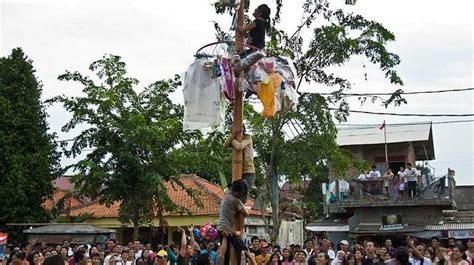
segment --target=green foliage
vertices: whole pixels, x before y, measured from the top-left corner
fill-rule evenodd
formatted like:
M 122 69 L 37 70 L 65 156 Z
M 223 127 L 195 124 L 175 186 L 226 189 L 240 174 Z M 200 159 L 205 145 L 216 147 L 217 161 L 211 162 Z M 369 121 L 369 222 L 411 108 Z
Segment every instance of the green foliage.
M 222 172 L 226 176 L 231 176 L 232 164 L 232 155 L 230 151 L 222 146 L 227 136 L 219 131 L 214 131 L 206 137 L 201 136 L 194 141 L 190 142 L 186 145 L 175 151 L 174 155 L 178 156 L 181 162 L 180 164 L 181 172 L 184 173 L 195 174 L 212 182 L 218 184 L 219 182 L 219 173 Z
M 42 206 L 43 201 L 52 195 L 53 189 L 51 182 L 60 174 L 59 157 L 53 135 L 48 133 L 45 108 L 41 100 L 42 85 L 36 78 L 32 63 L 20 48 L 16 48 L 9 56 L 0 59 L 0 184 L 0 200 L 2 204 L 0 208 L 0 229 L 4 229 L 6 223 L 48 222 L 52 217 Z
M 313 187 L 312 192 L 320 193 L 319 184 L 328 177 L 328 168 L 341 175 L 351 166 L 364 167 L 363 162 L 353 160 L 351 155 L 339 149 L 335 141 L 337 133 L 333 119 L 345 122 L 350 106 L 344 93 L 352 87 L 350 80 L 335 74 L 334 70 L 343 66 L 355 57 L 361 57 L 378 66 L 390 83 L 403 86 L 403 82 L 395 69 L 400 62 L 400 57 L 386 48 L 387 44 L 395 40 L 395 35 L 378 22 L 367 19 L 359 15 L 332 8 L 328 1 L 317 1 L 307 0 L 303 5 L 303 22 L 291 36 L 277 27 L 282 13 L 283 1 L 279 0 L 276 4 L 275 16 L 273 20 L 273 26 L 268 33 L 270 40 L 266 45 L 269 54 L 287 56 L 294 59 L 300 83 L 296 85 L 299 89 L 302 81 L 321 84 L 333 88 L 332 96 L 324 99 L 315 91 L 310 94 L 300 93 L 300 102 L 297 111 L 281 115 L 277 113 L 273 119 L 264 119 L 249 106 L 245 107 L 244 116 L 251 125 L 254 147 L 258 156 L 255 160 L 257 169 L 257 185 L 265 183 L 268 191 L 267 199 L 271 199 L 271 177 L 276 174 L 294 180 L 300 180 L 302 175 L 310 176 Z M 369 99 L 373 103 L 379 102 L 384 106 L 405 104 L 406 100 L 401 95 L 402 90 L 398 89 L 389 98 L 375 97 Z M 279 223 L 276 205 L 272 202 L 274 225 L 270 233 L 273 239 L 278 233 Z M 306 28 L 313 32 L 310 39 L 303 40 L 299 33 Z M 310 214 L 318 214 L 320 207 L 316 204 L 308 207 Z M 332 114 L 328 109 L 330 104 L 338 105 L 338 111 Z M 346 0 L 345 4 L 354 5 L 357 0 Z M 360 101 L 363 105 L 368 98 L 360 97 Z M 217 14 L 223 12 L 216 8 Z
M 60 80 L 79 82 L 83 87 L 82 91 L 84 96 L 71 98 L 63 96 L 56 97 L 50 101 L 62 103 L 67 110 L 73 114 L 72 119 L 61 129 L 67 133 L 80 125 L 88 125 L 76 138 L 71 146 L 64 146 L 66 156 L 76 157 L 82 153 L 84 149 L 93 149 L 85 157 L 69 167 L 78 172 L 72 181 L 80 188 L 81 192 L 90 196 L 100 198 L 100 202 L 109 205 L 120 201 L 120 218 L 122 222 L 133 222 L 136 227 L 140 223 L 149 223 L 154 216 L 160 217 L 164 211 L 185 211 L 172 202 L 167 194 L 165 182 L 169 181 L 182 186 L 178 179 L 180 166 L 183 162 L 174 152 L 177 146 L 188 144 L 194 137 L 194 133 L 183 132 L 182 124 L 183 108 L 172 103 L 169 96 L 181 84 L 177 75 L 174 79 L 158 81 L 146 87 L 139 94 L 134 90 L 139 81 L 127 76 L 125 65 L 118 56 L 108 55 L 91 64 L 89 69 L 98 76 L 98 82 L 77 72 L 67 72 L 59 77 Z M 192 196 L 196 195 L 196 191 L 186 189 Z

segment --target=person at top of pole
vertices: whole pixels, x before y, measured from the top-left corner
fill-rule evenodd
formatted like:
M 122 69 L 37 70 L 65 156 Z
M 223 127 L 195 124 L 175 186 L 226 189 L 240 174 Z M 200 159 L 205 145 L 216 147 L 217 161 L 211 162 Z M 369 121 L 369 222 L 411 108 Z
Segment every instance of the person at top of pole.
M 237 31 L 242 34 L 249 34 L 250 40 L 249 44 L 252 46 L 249 52 L 253 52 L 257 49 L 254 48 L 263 49 L 265 48 L 265 38 L 267 30 L 270 28 L 270 18 L 271 10 L 266 4 L 262 4 L 256 8 L 253 14 L 255 20 L 248 24 L 241 27 L 237 26 Z

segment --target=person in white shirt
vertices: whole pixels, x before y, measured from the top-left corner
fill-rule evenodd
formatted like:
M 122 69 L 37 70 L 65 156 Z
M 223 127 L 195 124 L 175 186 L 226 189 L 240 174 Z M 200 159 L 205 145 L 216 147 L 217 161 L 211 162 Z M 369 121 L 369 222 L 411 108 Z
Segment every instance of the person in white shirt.
M 379 178 L 381 177 L 381 173 L 378 171 L 376 166 L 374 164 L 371 168 L 371 171 L 369 171 L 368 178 L 371 179 Z
M 401 165 L 400 169 L 397 174 L 398 176 L 399 187 L 400 199 L 402 199 L 402 200 L 406 198 L 406 180 L 404 172 L 405 172 L 405 168 L 402 166 Z
M 432 264 L 432 260 L 425 257 L 424 258 L 426 250 L 424 246 L 422 245 L 417 245 L 416 248 L 418 254 L 414 253 L 414 256 L 411 258 L 409 260 L 412 265 L 422 265 L 420 264 L 426 265 L 430 265 Z M 423 262 L 420 260 L 423 259 Z M 417 256 L 418 255 L 420 256 Z
M 366 180 L 367 178 L 367 174 L 366 174 L 363 172 L 361 172 L 361 173 L 358 177 L 357 179 L 360 180 Z
M 416 168 L 412 168 L 412 167 L 411 163 L 407 163 L 407 167 L 404 172 L 405 177 L 407 181 L 407 192 L 409 197 L 413 198 L 416 194 L 417 181 L 417 177 Z

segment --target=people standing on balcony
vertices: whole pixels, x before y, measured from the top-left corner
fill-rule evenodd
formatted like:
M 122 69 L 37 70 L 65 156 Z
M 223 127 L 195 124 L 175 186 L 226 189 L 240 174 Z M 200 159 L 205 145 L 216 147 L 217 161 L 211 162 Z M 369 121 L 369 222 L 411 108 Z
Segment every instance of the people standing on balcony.
M 397 202 L 400 198 L 400 184 L 402 184 L 403 183 L 399 174 L 398 172 L 396 175 L 394 175 L 392 183 L 392 189 L 393 197 Z M 394 257 L 394 254 L 393 255 Z
M 407 163 L 407 167 L 405 170 L 404 174 L 406 178 L 408 187 L 407 192 L 409 197 L 412 198 L 416 196 L 417 179 L 417 175 L 416 168 L 412 168 L 412 167 L 411 163 Z
M 405 175 L 405 168 L 402 166 L 400 166 L 400 169 L 397 174 L 399 177 L 400 185 L 399 183 L 400 198 L 403 199 L 401 200 L 406 199 L 407 195 L 406 191 L 407 189 L 406 185 L 407 186 L 406 182 L 407 182 Z
M 366 180 L 368 175 L 369 174 L 366 174 L 362 169 L 361 172 L 357 179 L 360 180 Z
M 376 166 L 374 164 L 371 168 L 371 169 L 368 174 L 368 178 L 370 179 L 374 179 L 382 177 L 381 176 L 381 175 L 380 171 L 378 171 Z
M 394 175 L 391 169 L 392 168 L 388 168 L 386 172 L 383 177 L 384 179 L 384 194 L 385 192 L 388 200 L 390 197 L 389 188 L 389 184 L 392 183 L 393 183 L 394 177 Z

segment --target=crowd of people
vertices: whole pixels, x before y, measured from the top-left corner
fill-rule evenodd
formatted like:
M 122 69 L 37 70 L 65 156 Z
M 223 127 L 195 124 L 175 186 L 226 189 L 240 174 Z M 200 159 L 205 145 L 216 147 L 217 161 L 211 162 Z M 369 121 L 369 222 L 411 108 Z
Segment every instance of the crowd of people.
M 305 240 L 304 245 L 292 245 L 285 247 L 278 246 L 275 242 L 268 242 L 264 239 L 253 236 L 248 246 L 242 246 L 241 256 L 236 258 L 237 264 L 266 265 L 380 265 L 384 264 L 395 265 L 471 265 L 474 258 L 474 239 L 467 240 L 465 249 L 462 242 L 450 238 L 447 246 L 443 247 L 438 238 L 433 238 L 426 244 L 417 241 L 407 237 L 403 246 L 395 247 L 389 238 L 380 244 L 372 240 L 356 241 L 351 245 L 347 240 L 341 240 L 336 246 L 328 239 L 319 240 L 313 237 Z M 2 265 L 222 265 L 227 263 L 224 257 L 224 242 L 219 246 L 215 241 L 203 242 L 196 242 L 193 236 L 193 227 L 189 227 L 188 232 L 180 228 L 182 235 L 180 244 L 158 245 L 153 248 L 151 244 L 134 241 L 123 245 L 114 240 L 108 240 L 103 244 L 85 245 L 73 244 L 65 240 L 62 244 L 54 245 L 45 242 L 37 243 L 33 241 L 15 246 L 9 246 L 6 250 Z
M 401 199 L 412 198 L 417 195 L 418 189 L 421 183 L 421 177 L 419 172 L 416 168 L 412 167 L 411 163 L 407 163 L 406 169 L 402 165 L 396 175 L 393 173 L 391 168 L 388 168 L 383 176 L 374 164 L 368 173 L 363 173 L 359 175 L 358 180 L 372 180 L 376 179 L 383 178 L 383 191 L 388 197 L 391 193 L 395 200 Z

